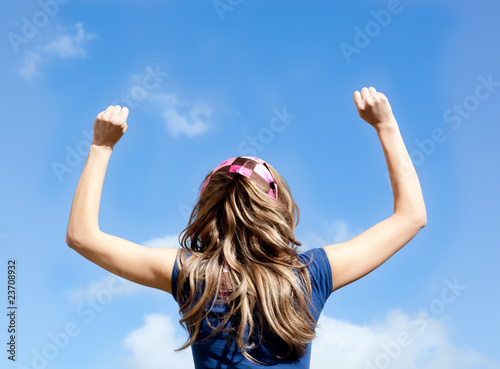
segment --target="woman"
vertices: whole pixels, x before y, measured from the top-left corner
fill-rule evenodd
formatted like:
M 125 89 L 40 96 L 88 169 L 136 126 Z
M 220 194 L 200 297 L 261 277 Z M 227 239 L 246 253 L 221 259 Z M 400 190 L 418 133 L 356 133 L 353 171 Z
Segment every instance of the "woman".
M 373 271 L 411 240 L 426 225 L 426 210 L 418 178 L 404 144 L 387 98 L 373 87 L 365 88 L 353 95 L 359 115 L 374 128 L 381 142 L 388 168 L 394 196 L 394 211 L 392 215 L 348 241 L 316 248 L 303 253 L 297 251 L 300 242 L 294 238 L 299 212 L 286 182 L 272 166 L 258 158 L 246 157 L 231 158 L 223 162 L 207 175 L 201 187 L 199 199 L 182 234 L 181 248 L 148 248 L 102 232 L 98 225 L 98 213 L 102 186 L 108 162 L 114 146 L 127 130 L 127 107 L 110 106 L 98 115 L 94 124 L 94 135 L 89 154 L 74 196 L 67 232 L 67 244 L 83 256 L 112 273 L 137 283 L 171 293 L 179 305 L 182 316 L 181 322 L 189 331 L 189 339 L 182 349 L 191 345 L 196 368 L 253 368 L 271 364 L 276 368 L 309 368 L 311 345 L 321 310 L 331 293 Z

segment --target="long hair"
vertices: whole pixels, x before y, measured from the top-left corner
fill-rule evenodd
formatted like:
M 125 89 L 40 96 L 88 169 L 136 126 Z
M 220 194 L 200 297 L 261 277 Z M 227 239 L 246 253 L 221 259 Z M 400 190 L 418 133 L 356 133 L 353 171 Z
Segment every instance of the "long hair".
M 314 339 L 317 323 L 307 307 L 311 302 L 311 280 L 305 264 L 299 260 L 297 247 L 302 245 L 293 235 L 300 216 L 298 207 L 292 197 L 290 189 L 283 177 L 270 165 L 266 164 L 279 188 L 278 200 L 273 199 L 254 181 L 238 173 L 220 172 L 212 173 L 210 181 L 194 206 L 187 226 L 179 236 L 181 247 L 178 266 L 182 265 L 178 278 L 177 299 L 180 303 L 181 323 L 189 333 L 189 339 L 183 346 L 175 351 L 183 350 L 195 342 L 200 329 L 201 322 L 205 319 L 213 331 L 205 340 L 220 332 L 228 332 L 223 327 L 231 320 L 231 331 L 235 333 L 237 346 L 248 360 L 261 363 L 246 351 L 255 347 L 246 343 L 257 325 L 260 333 L 260 344 L 265 333 L 269 334 L 287 348 L 286 355 L 276 357 L 303 356 L 306 351 L 306 345 Z M 224 300 L 230 307 L 229 312 L 218 327 L 212 326 L 208 320 L 208 313 L 214 305 L 216 296 L 229 292 Z M 244 338 L 245 329 L 248 325 L 248 339 Z M 190 290 L 187 296 L 183 292 L 185 287 Z M 201 296 L 195 301 L 195 295 L 201 291 Z M 199 281 L 204 282 L 204 288 L 200 288 Z M 235 314 L 239 319 L 235 322 L 232 318 Z M 188 259 L 186 251 L 193 255 Z

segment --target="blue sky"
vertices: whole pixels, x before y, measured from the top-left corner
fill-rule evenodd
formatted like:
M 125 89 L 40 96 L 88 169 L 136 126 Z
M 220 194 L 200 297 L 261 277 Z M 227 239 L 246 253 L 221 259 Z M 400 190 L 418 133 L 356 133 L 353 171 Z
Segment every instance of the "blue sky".
M 419 178 L 426 203 L 428 220 L 426 227 L 389 261 L 364 278 L 333 293 L 324 309 L 313 350 L 312 368 L 500 368 L 499 338 L 500 322 L 498 227 L 500 202 L 498 165 L 500 102 L 499 2 L 493 1 L 361 1 L 353 2 L 259 1 L 72 1 L 10 2 L 1 13 L 1 104 L 3 115 L 0 138 L 1 199 L 0 244 L 4 292 L 7 296 L 7 260 L 16 259 L 18 301 L 16 362 L 11 362 L 3 349 L 2 368 L 165 368 L 193 368 L 190 349 L 175 353 L 188 337 L 178 322 L 178 307 L 170 295 L 125 281 L 96 266 L 66 246 L 65 235 L 72 198 L 85 161 L 95 116 L 112 103 L 129 106 L 128 130 L 112 154 L 103 190 L 99 221 L 102 231 L 151 247 L 175 247 L 205 174 L 228 156 L 256 155 L 271 163 L 287 180 L 301 212 L 297 235 L 305 250 L 350 239 L 393 213 L 393 199 L 383 152 L 374 129 L 358 117 L 351 93 L 371 85 L 388 96 Z M 2 314 L 2 342 L 8 342 L 6 313 Z

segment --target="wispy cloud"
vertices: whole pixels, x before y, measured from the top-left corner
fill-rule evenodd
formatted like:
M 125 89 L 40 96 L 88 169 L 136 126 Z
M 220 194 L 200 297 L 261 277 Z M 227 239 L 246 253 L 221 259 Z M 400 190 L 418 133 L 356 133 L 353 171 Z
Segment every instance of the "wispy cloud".
M 125 295 L 144 290 L 144 286 L 139 285 L 128 280 L 113 274 L 109 274 L 97 280 L 92 281 L 87 285 L 83 287 L 73 287 L 63 292 L 63 294 L 69 302 L 75 305 L 98 299 L 102 296 L 106 297 L 106 299 L 112 299 L 119 296 Z
M 174 320 L 171 316 L 162 314 L 150 314 L 145 317 L 145 324 L 141 327 L 129 333 L 123 341 L 124 347 L 129 351 L 129 355 L 125 361 L 126 366 L 131 369 L 141 369 L 145 368 L 152 369 L 174 368 L 179 369 L 192 369 L 194 366 L 190 348 L 177 352 L 173 351 L 183 345 L 187 337 L 186 335 L 179 337 L 176 333 L 176 326 L 180 324 Z
M 200 100 L 192 101 L 182 101 L 177 98 L 176 94 L 158 94 L 150 98 L 160 103 L 161 114 L 164 119 L 165 125 L 172 137 L 177 138 L 182 135 L 190 137 L 198 136 L 208 131 L 211 125 L 212 108 L 206 103 Z
M 162 238 L 153 238 L 142 243 L 143 246 L 154 248 L 179 248 L 180 246 L 178 240 L 178 235 L 168 235 Z
M 421 368 L 432 369 L 499 369 L 498 365 L 490 361 L 470 347 L 459 347 L 451 341 L 450 330 L 442 320 L 420 317 L 418 321 L 398 309 L 388 313 L 385 320 L 368 325 L 358 325 L 332 318 L 323 314 L 318 323 L 322 326 L 317 329 L 318 337 L 313 341 L 311 367 L 317 369 L 331 369 L 334 362 L 334 367 L 345 369 L 394 369 L 398 368 L 413 369 Z M 168 367 L 192 369 L 193 365 L 190 347 L 179 352 L 173 352 L 185 342 L 187 335 L 183 330 L 176 330 L 180 326 L 172 316 L 161 314 L 152 314 L 145 317 L 145 323 L 139 328 L 129 333 L 122 342 L 129 355 L 126 359 L 126 364 L 130 369 L 149 368 L 154 369 Z M 398 337 L 404 337 L 405 346 L 397 347 Z
M 346 222 L 340 219 L 329 223 L 324 224 L 322 227 L 313 229 L 308 228 L 301 232 L 302 233 L 300 240 L 302 244 L 301 251 L 305 251 L 313 248 L 322 247 L 331 244 L 339 243 L 347 241 L 362 233 L 365 229 L 359 228 L 354 229 Z
M 17 73 L 25 80 L 31 80 L 35 75 L 39 74 L 39 68 L 41 63 L 58 58 L 75 58 L 87 55 L 84 47 L 86 42 L 91 39 L 96 37 L 96 35 L 88 34 L 83 28 L 82 23 L 76 23 L 76 33 L 72 35 L 63 30 L 61 35 L 43 45 L 38 45 L 35 50 L 26 52 L 22 63 Z
M 30 80 L 37 72 L 38 65 L 41 63 L 42 59 L 39 52 L 26 52 L 23 62 L 22 66 L 18 70 L 19 75 L 26 80 Z

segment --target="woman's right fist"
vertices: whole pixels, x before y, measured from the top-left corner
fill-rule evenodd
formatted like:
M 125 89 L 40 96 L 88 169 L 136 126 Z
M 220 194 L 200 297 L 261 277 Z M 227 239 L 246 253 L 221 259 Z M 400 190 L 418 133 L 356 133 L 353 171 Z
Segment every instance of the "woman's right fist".
M 371 125 L 376 129 L 379 129 L 387 125 L 392 125 L 397 124 L 387 97 L 383 93 L 379 92 L 373 87 L 368 88 L 364 87 L 361 92 L 357 91 L 354 92 L 353 98 L 360 117 Z
M 94 135 L 92 143 L 99 146 L 108 146 L 112 148 L 120 139 L 124 134 L 128 127 L 126 121 L 128 117 L 129 111 L 127 107 L 123 107 L 110 105 L 106 110 L 98 114 L 96 119 L 95 119 L 93 131 Z

